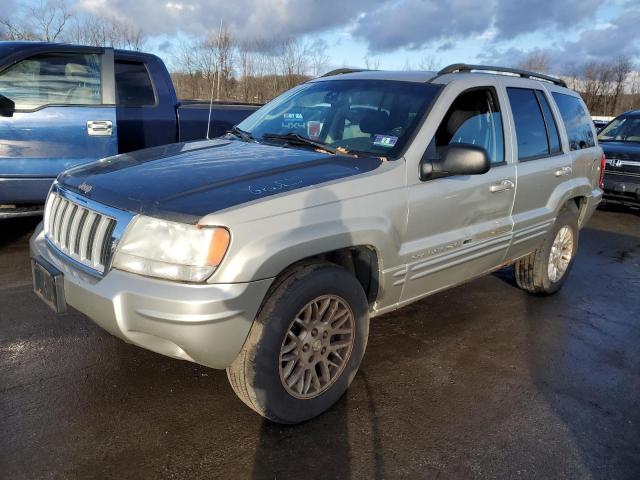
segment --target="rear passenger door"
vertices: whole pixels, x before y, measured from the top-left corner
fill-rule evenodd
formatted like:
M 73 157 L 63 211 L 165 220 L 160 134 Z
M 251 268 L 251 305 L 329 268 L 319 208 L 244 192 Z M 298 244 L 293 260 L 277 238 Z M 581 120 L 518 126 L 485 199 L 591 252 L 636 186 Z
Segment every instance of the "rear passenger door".
M 409 185 L 409 206 L 404 259 L 407 265 L 401 299 L 407 302 L 429 293 L 485 273 L 502 263 L 511 240 L 512 230 L 511 212 L 515 190 L 515 168 L 505 146 L 503 111 L 504 99 L 493 86 L 466 89 L 450 97 L 452 89 L 443 94 L 430 117 L 435 119 L 439 114 L 438 127 L 424 154 L 427 160 L 438 160 L 449 144 L 462 143 L 478 145 L 487 150 L 491 163 L 490 171 L 481 175 L 460 175 L 419 181 Z M 418 172 L 409 170 L 409 174 L 418 176 Z
M 513 155 L 517 160 L 517 184 L 516 195 L 512 214 L 514 223 L 513 241 L 508 254 L 509 258 L 518 258 L 536 249 L 555 217 L 553 196 L 562 194 L 559 185 L 572 179 L 572 162 L 571 155 L 564 151 L 559 132 L 557 118 L 546 90 L 539 82 L 515 82 L 509 79 L 503 79 L 510 105 L 512 126 L 516 138 Z

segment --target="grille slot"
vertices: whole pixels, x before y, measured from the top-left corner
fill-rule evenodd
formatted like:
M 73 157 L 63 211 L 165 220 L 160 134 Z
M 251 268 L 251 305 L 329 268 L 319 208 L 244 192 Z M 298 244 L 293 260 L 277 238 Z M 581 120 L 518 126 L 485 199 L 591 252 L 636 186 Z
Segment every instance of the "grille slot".
M 111 258 L 111 243 L 112 235 L 116 226 L 116 220 L 110 217 L 87 208 L 55 193 L 51 193 L 45 207 L 44 219 L 45 235 L 52 244 L 63 253 L 80 263 L 103 274 Z

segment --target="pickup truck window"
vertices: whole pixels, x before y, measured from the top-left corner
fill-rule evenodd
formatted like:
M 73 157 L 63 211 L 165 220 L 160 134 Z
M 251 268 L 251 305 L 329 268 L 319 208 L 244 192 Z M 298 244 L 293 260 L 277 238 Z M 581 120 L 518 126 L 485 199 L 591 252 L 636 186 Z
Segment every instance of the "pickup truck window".
M 590 117 L 585 110 L 579 98 L 569 95 L 554 92 L 553 96 L 559 109 L 566 128 L 571 150 L 576 150 L 593 147 L 595 146 L 595 140 L 593 132 L 593 125 Z
M 488 88 L 480 88 L 465 92 L 456 98 L 439 126 L 433 139 L 428 148 L 428 157 L 434 160 L 439 159 L 448 145 L 452 143 L 467 143 L 482 146 L 487 150 L 490 160 L 493 165 L 504 163 L 504 138 L 501 113 L 497 99 L 493 90 Z
M 350 151 L 392 158 L 397 157 L 417 127 L 441 86 L 414 82 L 382 80 L 328 80 L 305 84 L 279 97 L 237 126 L 260 141 L 277 141 L 263 138 L 264 134 L 296 134 L 335 148 L 341 147 Z
M 522 161 L 544 157 L 550 155 L 550 150 L 548 136 L 542 111 L 536 95 L 535 90 L 522 88 L 507 88 L 507 91 L 513 115 L 515 125 L 518 148 L 518 159 Z
M 137 62 L 133 62 L 115 61 L 115 68 L 116 94 L 116 101 L 119 106 L 133 106 L 137 107 L 142 106 L 151 106 L 155 105 L 156 101 L 153 85 L 147 69 L 143 63 Z
M 16 110 L 33 110 L 48 105 L 96 105 L 101 103 L 101 64 L 99 55 L 91 54 L 42 54 L 25 59 L 10 67 L 0 73 L 0 92 L 15 102 Z

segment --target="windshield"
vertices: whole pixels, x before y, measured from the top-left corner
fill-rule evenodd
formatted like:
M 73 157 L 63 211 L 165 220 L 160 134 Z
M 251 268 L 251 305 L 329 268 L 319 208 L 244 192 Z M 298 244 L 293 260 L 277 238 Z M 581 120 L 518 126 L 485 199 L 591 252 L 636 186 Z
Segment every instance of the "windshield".
M 618 117 L 615 119 L 599 133 L 598 137 L 599 141 L 617 141 L 640 142 L 640 116 L 632 116 L 628 115 Z
M 286 142 L 276 136 L 288 135 L 292 137 L 296 135 L 336 149 L 343 149 L 352 153 L 362 153 L 393 158 L 398 156 L 416 128 L 440 88 L 436 85 L 410 82 L 379 80 L 329 80 L 303 84 L 282 95 L 266 105 L 238 125 L 240 129 L 251 134 L 257 141 L 276 142 Z

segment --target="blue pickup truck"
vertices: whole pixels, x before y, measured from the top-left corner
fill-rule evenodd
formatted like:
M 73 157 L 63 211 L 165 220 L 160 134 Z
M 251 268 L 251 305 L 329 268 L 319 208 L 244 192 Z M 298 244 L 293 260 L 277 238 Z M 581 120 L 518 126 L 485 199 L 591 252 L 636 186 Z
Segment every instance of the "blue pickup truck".
M 156 146 L 205 138 L 208 132 L 210 138 L 221 135 L 260 107 L 253 104 L 214 102 L 209 116 L 210 102 L 178 101 L 169 73 L 161 59 L 146 53 L 84 46 L 30 42 L 0 42 L 0 218 L 39 214 L 51 184 L 60 172 L 74 166 L 117 154 Z

